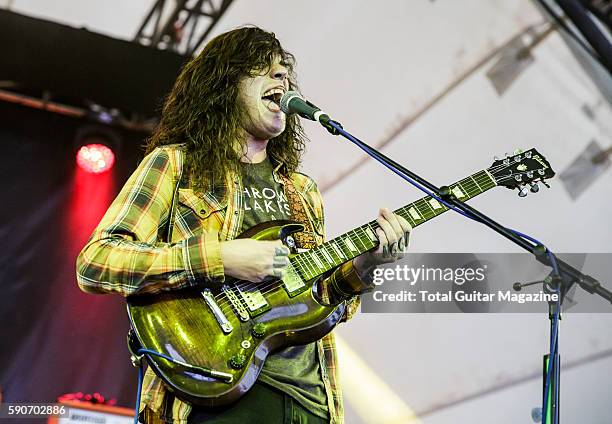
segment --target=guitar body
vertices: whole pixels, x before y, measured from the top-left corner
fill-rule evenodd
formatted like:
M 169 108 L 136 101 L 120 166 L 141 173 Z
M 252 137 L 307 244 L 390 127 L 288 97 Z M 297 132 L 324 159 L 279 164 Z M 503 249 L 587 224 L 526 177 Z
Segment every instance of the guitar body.
M 207 289 L 189 289 L 151 295 L 128 298 L 128 312 L 136 338 L 141 347 L 162 353 L 191 367 L 186 367 L 152 355 L 147 355 L 148 363 L 178 397 L 190 403 L 212 407 L 234 402 L 248 391 L 256 381 L 268 355 L 287 346 L 305 344 L 318 340 L 331 331 L 344 315 L 344 305 L 326 305 L 318 299 L 316 281 L 294 281 L 300 277 L 295 274 L 290 278 L 292 287 L 302 284 L 301 288 L 291 291 L 282 280 L 257 283 L 231 281 L 228 277 L 222 286 Z M 240 236 L 263 240 L 292 240 L 291 234 L 302 229 L 302 225 L 289 221 L 272 221 L 255 226 Z M 215 377 L 209 375 L 211 370 L 221 374 Z M 194 367 L 204 368 L 207 372 L 200 372 Z M 262 308 L 260 293 L 266 303 Z M 238 283 L 242 284 L 242 289 L 237 291 Z

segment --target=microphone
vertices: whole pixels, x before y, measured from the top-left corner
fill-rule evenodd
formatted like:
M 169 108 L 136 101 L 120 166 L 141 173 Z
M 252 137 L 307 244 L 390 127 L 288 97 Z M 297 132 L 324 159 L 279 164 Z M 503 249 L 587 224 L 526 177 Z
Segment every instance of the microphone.
M 319 122 L 320 123 L 327 128 L 327 124 L 331 121 L 331 118 L 317 106 L 306 100 L 296 91 L 288 91 L 282 95 L 280 102 L 280 109 L 286 114 L 296 113 L 303 118 Z

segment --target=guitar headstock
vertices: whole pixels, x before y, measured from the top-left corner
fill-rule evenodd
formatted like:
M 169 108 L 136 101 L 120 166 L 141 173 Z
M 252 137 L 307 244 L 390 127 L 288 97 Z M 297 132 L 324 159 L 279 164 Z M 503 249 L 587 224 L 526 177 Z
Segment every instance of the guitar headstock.
M 487 170 L 493 177 L 498 185 L 512 189 L 519 188 L 519 196 L 524 197 L 530 191 L 534 193 L 538 191 L 540 182 L 548 187 L 546 180 L 552 178 L 555 174 L 548 161 L 534 148 L 524 152 L 519 150 L 512 155 L 508 155 L 503 159 L 496 159 L 493 163 Z

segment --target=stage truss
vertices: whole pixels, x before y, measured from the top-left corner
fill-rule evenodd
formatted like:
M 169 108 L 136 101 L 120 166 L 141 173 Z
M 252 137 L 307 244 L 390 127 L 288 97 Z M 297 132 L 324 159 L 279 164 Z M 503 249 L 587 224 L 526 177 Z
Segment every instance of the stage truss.
M 163 0 L 156 0 L 140 26 L 134 38 L 134 42 L 164 50 L 171 50 L 187 56 L 193 56 L 231 4 L 233 0 L 177 0 L 173 1 Z

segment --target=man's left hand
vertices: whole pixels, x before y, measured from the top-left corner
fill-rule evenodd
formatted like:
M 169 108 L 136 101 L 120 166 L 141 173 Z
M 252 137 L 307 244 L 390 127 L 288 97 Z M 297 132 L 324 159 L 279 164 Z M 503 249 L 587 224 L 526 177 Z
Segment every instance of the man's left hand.
M 379 227 L 376 231 L 379 241 L 378 247 L 374 250 L 365 253 L 353 259 L 353 264 L 357 272 L 361 278 L 366 278 L 376 266 L 385 263 L 390 263 L 402 258 L 404 253 L 407 249 L 412 228 L 406 219 L 398 215 L 393 213 L 388 208 L 381 208 L 377 220 Z

